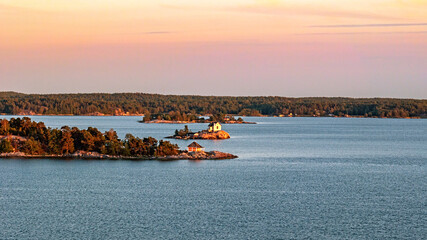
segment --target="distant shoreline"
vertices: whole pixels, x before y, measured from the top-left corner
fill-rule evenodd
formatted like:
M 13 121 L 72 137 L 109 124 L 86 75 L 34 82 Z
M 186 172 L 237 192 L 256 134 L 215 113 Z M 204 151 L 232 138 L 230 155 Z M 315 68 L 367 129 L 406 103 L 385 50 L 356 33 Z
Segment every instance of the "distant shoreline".
M 155 120 L 154 116 L 168 116 L 172 119 L 161 118 L 167 120 L 195 120 L 187 117 L 214 115 L 216 121 L 220 120 L 215 115 L 246 116 L 300 116 L 304 117 L 319 116 L 334 116 L 343 117 L 347 115 L 354 117 L 374 117 L 399 118 L 414 117 L 427 118 L 427 99 L 379 98 L 318 97 L 301 97 L 297 98 L 274 96 L 211 96 L 189 95 L 170 95 L 139 93 L 117 93 L 113 94 L 103 93 L 73 94 L 26 94 L 15 92 L 0 92 L 0 113 L 19 115 L 61 115 L 68 116 L 72 115 L 87 116 L 138 116 L 149 115 L 154 117 L 147 120 Z
M 182 121 L 164 120 L 153 120 L 145 122 L 143 121 L 137 121 L 141 123 L 154 124 L 185 124 L 202 123 L 210 123 L 214 121 L 205 120 L 207 121 Z M 235 121 L 227 121 L 225 122 L 221 122 L 221 124 L 256 124 L 256 122 L 249 122 L 245 121 L 241 122 Z
M 288 116 L 263 115 L 262 115 L 260 116 L 240 116 L 243 117 L 249 117 L 272 118 L 354 118 L 377 119 L 427 119 L 427 117 L 419 117 L 421 116 L 413 117 L 376 117 L 354 116 L 348 115 L 350 116 L 312 116 L 304 115 L 288 117 Z M 121 115 L 105 114 L 101 115 L 83 114 L 79 115 L 73 114 L 12 114 L 0 113 L 0 116 L 23 116 L 21 117 L 30 116 L 66 116 L 75 117 L 80 116 L 103 117 L 110 117 L 114 116 L 118 117 L 137 116 L 144 116 L 144 114 L 137 114 Z M 182 124 L 205 123 L 211 123 L 208 121 L 204 122 L 190 121 L 179 121 L 159 120 L 155 120 L 147 122 L 143 122 L 142 120 L 137 122 L 152 124 Z M 221 124 L 256 124 L 256 122 L 225 122 Z

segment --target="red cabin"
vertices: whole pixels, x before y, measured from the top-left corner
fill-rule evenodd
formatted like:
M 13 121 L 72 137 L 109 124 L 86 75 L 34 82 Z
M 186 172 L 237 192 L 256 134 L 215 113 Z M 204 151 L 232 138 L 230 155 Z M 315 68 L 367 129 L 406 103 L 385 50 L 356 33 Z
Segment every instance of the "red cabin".
M 204 151 L 204 148 L 196 142 L 194 142 L 187 146 L 189 152 L 199 152 Z

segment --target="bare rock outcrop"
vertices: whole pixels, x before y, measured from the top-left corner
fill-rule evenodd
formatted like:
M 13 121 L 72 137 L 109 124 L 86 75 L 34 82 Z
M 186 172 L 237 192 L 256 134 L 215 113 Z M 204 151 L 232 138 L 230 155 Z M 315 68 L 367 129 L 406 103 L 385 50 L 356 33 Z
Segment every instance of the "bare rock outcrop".
M 233 159 L 238 158 L 238 156 L 228 153 L 221 152 L 217 151 L 203 152 L 205 151 L 196 152 L 192 152 L 184 151 L 180 153 L 181 154 L 162 157 L 158 157 L 157 160 L 165 161 L 184 160 L 216 160 Z
M 77 151 L 72 154 L 66 155 L 68 157 L 74 158 L 91 159 L 109 159 L 112 157 L 109 155 L 103 154 L 96 152 L 95 152 Z
M 212 160 L 229 159 L 233 159 L 238 157 L 232 154 L 217 151 L 213 151 L 207 152 L 202 151 L 200 152 L 188 152 L 183 154 L 184 159 L 195 160 Z
M 230 137 L 229 133 L 225 131 L 221 130 L 222 131 L 212 132 L 202 132 L 198 134 L 197 133 L 192 136 L 196 135 L 194 139 L 229 139 Z
M 238 157 L 232 154 L 217 151 L 203 152 L 205 151 L 195 152 L 181 151 L 179 154 L 166 156 L 160 157 L 162 156 L 114 156 L 93 152 L 78 151 L 72 154 L 56 155 L 31 155 L 21 152 L 1 153 L 0 158 L 37 159 L 43 158 L 44 159 L 70 159 L 103 160 L 130 160 L 134 161 L 151 160 L 167 161 L 184 160 L 212 160 L 233 159 Z
M 28 155 L 22 152 L 11 152 L 9 153 L 1 153 L 0 156 L 2 158 L 11 158 L 24 157 Z
M 166 138 L 182 139 L 184 140 L 193 139 L 212 140 L 230 139 L 230 135 L 228 132 L 221 130 L 222 131 L 210 132 L 206 131 L 202 131 L 195 133 L 189 133 L 188 135 L 182 136 L 170 136 Z

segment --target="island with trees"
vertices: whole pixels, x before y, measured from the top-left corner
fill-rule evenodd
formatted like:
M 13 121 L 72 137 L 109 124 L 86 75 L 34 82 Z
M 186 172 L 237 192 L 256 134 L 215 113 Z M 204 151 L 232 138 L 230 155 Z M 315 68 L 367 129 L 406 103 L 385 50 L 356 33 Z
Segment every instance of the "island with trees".
M 149 115 L 162 118 L 168 114 L 171 118 L 175 115 L 197 115 L 202 116 L 220 114 L 235 116 L 288 116 L 299 117 L 303 116 L 316 117 L 361 117 L 384 118 L 427 118 L 427 99 L 403 99 L 381 98 L 352 98 L 330 97 L 314 97 L 294 98 L 270 96 L 266 97 L 242 97 L 218 96 L 170 95 L 135 93 L 117 93 L 113 94 L 101 93 L 79 94 L 27 94 L 12 92 L 0 92 L 0 114 L 15 115 L 115 115 L 119 116 L 128 115 Z
M 74 158 L 85 159 L 111 159 L 116 160 L 120 159 L 135 160 L 170 160 L 187 159 L 191 160 L 202 159 L 229 159 L 238 157 L 231 154 L 218 152 L 218 151 L 207 152 L 202 155 L 186 150 L 180 150 L 178 146 L 168 141 L 158 140 L 152 137 L 142 138 L 135 137 L 131 134 L 127 134 L 123 140 L 119 139 L 117 133 L 112 129 L 103 133 L 96 128 L 91 127 L 81 130 L 76 127 L 71 127 L 65 126 L 60 129 L 46 127 L 43 122 L 36 122 L 27 117 L 22 118 L 2 119 L 0 122 L 0 158 L 41 158 L 70 159 Z
M 184 140 L 194 139 L 209 140 L 217 140 L 228 139 L 230 138 L 230 134 L 222 129 L 222 125 L 218 122 L 213 122 L 211 123 L 210 123 L 207 130 L 204 130 L 196 132 L 192 132 L 188 127 L 188 125 L 185 125 L 183 130 L 182 128 L 181 130 L 176 129 L 174 135 L 166 137 L 167 138 L 179 139 Z

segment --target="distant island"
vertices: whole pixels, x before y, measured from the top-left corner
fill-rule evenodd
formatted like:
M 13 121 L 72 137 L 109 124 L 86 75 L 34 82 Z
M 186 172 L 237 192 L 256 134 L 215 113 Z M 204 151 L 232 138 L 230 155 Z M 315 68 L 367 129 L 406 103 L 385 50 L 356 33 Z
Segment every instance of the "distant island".
M 118 93 L 112 94 L 102 93 L 80 94 L 26 94 L 14 92 L 0 92 L 0 114 L 13 115 L 80 115 L 103 116 L 124 116 L 141 115 L 161 116 L 161 121 L 181 121 L 179 120 L 168 120 L 167 115 L 171 116 L 178 115 L 182 116 L 187 115 L 210 116 L 218 114 L 233 116 L 266 116 L 289 117 L 358 117 L 381 118 L 427 118 L 427 99 L 360 98 L 320 97 L 289 98 L 285 97 L 240 97 L 216 96 L 168 95 L 136 93 Z M 190 122 L 195 120 L 181 120 Z
M 219 114 L 211 115 L 207 120 L 203 117 L 193 114 L 184 114 L 174 113 L 172 114 L 160 114 L 156 115 L 146 114 L 143 119 L 138 122 L 145 123 L 154 123 L 173 124 L 177 124 L 200 123 L 212 123 L 219 122 L 225 124 L 257 124 L 254 122 L 250 122 L 244 121 L 241 117 L 235 118 L 234 116 L 230 116 L 223 114 Z
M 109 159 L 116 160 L 120 159 L 131 160 L 177 160 L 181 159 L 200 160 L 232 159 L 238 157 L 232 154 L 215 151 L 207 152 L 198 150 L 196 151 L 190 147 L 186 150 L 179 150 L 178 146 L 167 141 L 160 140 L 150 137 L 141 139 L 128 133 L 124 140 L 119 139 L 116 132 L 112 129 L 104 133 L 100 132 L 97 128 L 90 127 L 87 129 L 81 130 L 76 127 L 71 127 L 65 126 L 60 129 L 47 128 L 43 122 L 36 122 L 27 117 L 22 118 L 13 118 L 9 120 L 3 119 L 0 122 L 0 158 L 40 158 L 71 159 L 75 158 L 84 159 Z
M 175 130 L 175 134 L 172 136 L 165 137 L 168 138 L 178 139 L 185 140 L 192 139 L 213 140 L 219 140 L 231 138 L 228 132 L 222 130 L 222 125 L 218 122 L 213 122 L 211 123 L 210 123 L 207 130 L 203 130 L 198 132 L 193 132 L 189 129 L 187 125 L 184 126 L 184 129 L 180 130 Z

